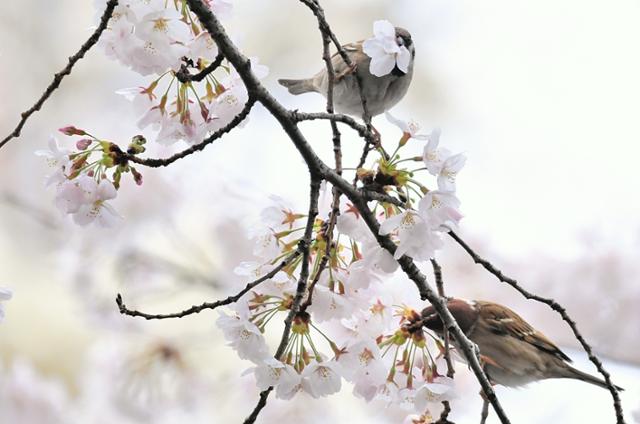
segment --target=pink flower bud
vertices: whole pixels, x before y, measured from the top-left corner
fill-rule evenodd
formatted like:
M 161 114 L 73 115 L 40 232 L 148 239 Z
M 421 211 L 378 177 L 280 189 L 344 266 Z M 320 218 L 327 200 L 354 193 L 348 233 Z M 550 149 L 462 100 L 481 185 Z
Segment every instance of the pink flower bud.
M 86 132 L 73 126 L 68 126 L 66 127 L 60 128 L 59 131 L 66 135 L 70 136 L 73 135 L 86 135 Z
M 81 139 L 76 142 L 76 148 L 79 150 L 83 151 L 85 150 L 91 145 L 92 141 L 91 139 Z
M 143 179 L 142 174 L 133 168 L 132 167 L 131 171 L 134 177 L 134 179 L 135 183 L 139 186 L 141 186 L 143 182 Z

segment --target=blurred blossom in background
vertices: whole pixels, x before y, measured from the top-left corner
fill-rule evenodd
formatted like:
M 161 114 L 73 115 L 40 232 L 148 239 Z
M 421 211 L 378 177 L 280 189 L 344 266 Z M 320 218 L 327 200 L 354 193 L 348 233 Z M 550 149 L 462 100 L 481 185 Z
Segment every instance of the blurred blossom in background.
M 0 285 L 14 292 L 11 301 L 0 288 L 0 423 L 182 423 L 240 422 L 258 400 L 252 376 L 239 377 L 250 363 L 239 360 L 226 345 L 211 310 L 176 321 L 149 322 L 119 315 L 114 299 L 117 292 L 123 293 L 129 306 L 152 312 L 169 312 L 235 293 L 243 282 L 232 270 L 253 251 L 246 234 L 273 193 L 304 209 L 307 195 L 306 167 L 275 121 L 259 106 L 251 114 L 249 123 L 208 148 L 165 169 L 144 169 L 144 185 L 124 187 L 114 205 L 125 218 L 112 230 L 76 227 L 53 208 L 53 194 L 44 188 L 47 165 L 32 152 L 46 148 L 49 135 L 71 122 L 124 145 L 138 132 L 130 103 L 114 91 L 142 84 L 139 75 L 106 58 L 101 48 L 93 49 L 38 114 L 27 123 L 21 137 L 0 150 Z M 480 253 L 531 291 L 564 304 L 624 392 L 621 396 L 628 420 L 640 421 L 639 263 L 640 231 L 637 161 L 640 137 L 637 100 L 640 96 L 639 3 L 619 0 L 607 4 L 573 1 L 462 1 L 427 0 L 326 2 L 322 3 L 334 31 L 343 43 L 369 37 L 373 20 L 386 19 L 411 31 L 417 49 L 414 79 L 409 93 L 392 113 L 419 122 L 427 132 L 439 126 L 450 150 L 466 152 L 467 164 L 458 181 L 458 193 L 465 216 L 459 230 Z M 21 111 L 29 107 L 90 32 L 96 15 L 92 2 L 57 1 L 54 8 L 39 0 L 0 3 L 0 135 L 13 130 Z M 321 68 L 322 45 L 315 20 L 305 7 L 292 0 L 236 1 L 227 28 L 249 56 L 257 56 L 271 70 L 264 82 L 286 106 L 315 112 L 325 109 L 322 96 L 291 97 L 275 80 L 308 76 Z M 567 326 L 546 306 L 527 301 L 480 269 L 455 245 L 448 242 L 440 256 L 447 293 L 459 297 L 493 300 L 512 307 L 566 350 L 582 370 L 595 373 Z M 574 381 L 547 381 L 519 390 L 496 389 L 512 422 L 614 422 L 609 393 Z M 270 400 L 260 422 L 401 422 L 405 415 L 399 408 L 361 401 L 346 390 L 320 401 L 301 394 L 290 401 Z M 459 363 L 455 379 L 461 395 L 452 402 L 454 422 L 476 422 L 481 406 L 476 379 Z M 304 128 L 322 158 L 332 158 L 328 124 L 306 123 Z M 360 143 L 344 138 L 345 163 L 359 154 Z M 181 147 L 149 146 L 149 156 L 165 156 Z M 373 121 L 380 132 L 398 131 L 381 116 Z

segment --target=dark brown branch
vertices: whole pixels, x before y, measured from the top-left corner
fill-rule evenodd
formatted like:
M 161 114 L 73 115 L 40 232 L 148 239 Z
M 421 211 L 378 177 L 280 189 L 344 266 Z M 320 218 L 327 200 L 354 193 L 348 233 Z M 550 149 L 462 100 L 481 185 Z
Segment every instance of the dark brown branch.
M 248 115 L 257 101 L 249 94 L 248 101 L 238 115 L 235 116 L 229 123 L 212 134 L 201 142 L 190 147 L 167 158 L 140 158 L 134 155 L 126 154 L 126 159 L 132 162 L 151 167 L 162 167 L 167 166 L 176 161 L 192 154 L 196 152 L 201 151 L 207 146 L 227 133 L 239 125 Z
M 439 296 L 445 300 L 446 300 L 444 289 L 444 283 L 442 277 L 442 270 L 440 265 L 435 259 L 431 259 L 431 262 L 434 274 L 434 277 Z M 447 366 L 447 377 L 453 378 L 455 372 L 450 353 L 449 339 L 448 330 L 445 328 L 443 331 L 444 345 L 445 349 L 444 356 Z
M 323 236 L 326 243 L 326 247 L 314 278 L 308 289 L 308 296 L 306 300 L 300 308 L 300 312 L 306 312 L 307 308 L 312 304 L 314 290 L 331 257 L 331 252 L 333 236 L 333 231 L 336 224 L 339 210 L 341 192 L 334 186 L 332 190 L 333 194 L 332 207 L 330 214 L 329 222 Z M 323 60 L 325 63 L 328 79 L 327 92 L 327 101 L 326 108 L 328 116 L 334 116 L 334 106 L 333 101 L 334 93 L 335 73 L 330 52 L 330 37 L 322 31 L 322 27 L 319 22 L 319 26 L 323 42 Z M 330 124 L 333 136 L 332 140 L 333 144 L 335 171 L 338 175 L 342 175 L 342 162 L 341 135 L 335 121 L 330 120 Z
M 118 3 L 118 0 L 108 0 L 105 10 L 102 15 L 98 26 L 88 39 L 84 42 L 78 51 L 73 55 L 69 57 L 67 65 L 59 72 L 55 74 L 52 81 L 41 96 L 32 107 L 21 114 L 21 118 L 15 129 L 0 142 L 0 149 L 12 139 L 20 136 L 23 127 L 30 116 L 41 108 L 44 103 L 59 86 L 64 77 L 70 74 L 75 64 L 96 44 L 104 30 L 107 28 L 108 23 L 112 16 L 114 10 Z
M 258 285 L 274 276 L 280 271 L 287 266 L 297 257 L 301 254 L 300 250 L 293 253 L 267 274 L 247 284 L 241 291 L 234 295 L 214 302 L 206 302 L 200 305 L 195 305 L 180 312 L 165 314 L 151 314 L 127 308 L 122 298 L 121 294 L 117 294 L 116 300 L 120 313 L 134 317 L 141 317 L 148 320 L 161 319 L 180 318 L 207 310 L 230 304 L 236 302 L 245 294 Z
M 360 211 L 370 229 L 384 248 L 393 253 L 397 248 L 389 237 L 378 235 L 379 226 L 375 218 L 368 209 L 366 201 L 360 196 L 357 190 L 324 164 L 315 153 L 297 126 L 291 112 L 287 110 L 266 90 L 251 71 L 249 60 L 240 52 L 229 38 L 217 19 L 201 0 L 187 0 L 191 9 L 198 17 L 201 23 L 216 42 L 220 50 L 237 71 L 247 88 L 248 92 L 256 97 L 280 124 L 304 159 L 312 176 L 316 175 L 325 178 L 344 193 Z M 424 276 L 409 257 L 403 256 L 398 261 L 403 270 L 416 285 L 422 298 L 430 301 L 445 324 L 460 345 L 463 353 L 467 359 L 487 397 L 491 402 L 502 423 L 510 423 L 477 359 L 477 346 L 473 345 L 466 337 L 447 308 L 446 304 L 428 285 Z
M 452 378 L 454 377 L 455 372 L 450 353 L 449 338 L 448 330 L 444 327 L 443 331 L 444 347 L 444 356 L 447 366 L 447 377 Z M 444 289 L 444 284 L 442 276 L 442 270 L 440 265 L 435 259 L 431 259 L 432 266 L 438 294 L 440 297 L 446 300 Z M 448 419 L 448 416 L 451 411 L 450 403 L 447 400 L 442 402 L 444 408 L 439 419 L 435 424 L 452 424 Z
M 185 83 L 193 81 L 197 82 L 201 81 L 208 75 L 215 71 L 222 63 L 224 59 L 223 55 L 219 53 L 216 57 L 213 62 L 199 72 L 195 74 L 190 74 L 186 65 L 183 65 L 179 71 L 175 74 L 177 79 L 181 82 Z
M 309 210 L 304 235 L 300 242 L 299 248 L 302 252 L 302 264 L 294 298 L 291 305 L 291 308 L 284 322 L 285 326 L 281 340 L 274 357 L 279 360 L 288 344 L 290 329 L 294 318 L 299 311 L 302 300 L 307 288 L 307 284 L 309 273 L 310 251 L 311 238 L 315 219 L 318 213 L 318 202 L 320 186 L 320 179 L 313 173 L 311 173 Z
M 611 394 L 618 424 L 625 424 L 620 398 L 615 386 L 611 380 L 609 372 L 605 370 L 604 366 L 597 356 L 593 353 L 592 348 L 586 341 L 577 327 L 576 323 L 568 314 L 565 308 L 552 299 L 539 296 L 532 293 L 523 288 L 517 281 L 505 275 L 488 261 L 479 256 L 471 247 L 454 232 L 450 231 L 448 234 L 468 253 L 475 263 L 480 265 L 499 280 L 511 286 L 527 299 L 533 300 L 545 304 L 558 313 L 569 326 L 591 361 L 596 367 L 599 373 L 603 376 L 608 389 Z
M 407 204 L 398 199 L 386 194 L 380 193 L 375 191 L 369 190 L 360 189 L 359 191 L 364 199 L 368 201 L 376 201 L 384 203 L 389 203 L 404 209 L 407 209 Z
M 330 256 L 325 252 L 323 256 L 313 279 L 309 286 L 307 298 L 300 308 L 300 312 L 306 312 L 306 311 L 313 301 L 313 296 L 314 290 L 318 282 L 328 263 Z
M 321 120 L 328 120 L 342 123 L 350 127 L 358 133 L 361 137 L 374 136 L 370 134 L 365 126 L 359 123 L 353 118 L 347 115 L 322 112 L 314 112 L 316 113 L 294 111 L 293 116 L 295 120 L 300 122 L 304 121 Z

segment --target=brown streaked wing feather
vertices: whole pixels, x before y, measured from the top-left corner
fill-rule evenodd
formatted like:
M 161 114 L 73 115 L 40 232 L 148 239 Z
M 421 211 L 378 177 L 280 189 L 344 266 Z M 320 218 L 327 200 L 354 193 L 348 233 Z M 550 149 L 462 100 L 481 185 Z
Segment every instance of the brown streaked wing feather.
M 331 58 L 337 82 L 346 76 L 354 73 L 356 69 L 349 67 L 337 51 Z M 347 53 L 353 64 L 360 62 L 360 57 L 364 54 L 362 50 L 362 41 L 346 44 L 342 46 L 343 50 Z
M 482 312 L 492 332 L 499 334 L 508 335 L 522 340 L 536 347 L 541 350 L 551 353 L 568 362 L 573 361 L 565 354 L 551 341 L 543 334 L 530 325 L 516 313 L 510 309 L 500 305 L 490 302 L 485 302 L 479 301 Z

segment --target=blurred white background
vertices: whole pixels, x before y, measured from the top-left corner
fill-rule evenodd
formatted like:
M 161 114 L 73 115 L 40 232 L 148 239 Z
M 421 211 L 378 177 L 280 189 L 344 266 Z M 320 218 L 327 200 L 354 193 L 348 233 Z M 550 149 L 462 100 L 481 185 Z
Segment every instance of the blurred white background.
M 52 193 L 42 186 L 47 164 L 33 154 L 57 128 L 72 124 L 123 144 L 138 132 L 129 103 L 113 92 L 117 89 L 145 84 L 138 75 L 108 60 L 97 47 L 83 59 L 45 106 L 27 124 L 21 137 L 0 150 L 0 285 L 14 290 L 14 299 L 7 304 L 7 319 L 0 326 L 0 423 L 99 422 L 240 422 L 257 398 L 252 380 L 237 377 L 247 367 L 224 346 L 212 312 L 172 322 L 151 323 L 119 316 L 113 298 L 121 291 L 130 304 L 151 311 L 169 311 L 235 292 L 240 280 L 230 272 L 239 261 L 250 257 L 251 249 L 243 234 L 271 193 L 304 205 L 307 187 L 305 166 L 277 124 L 260 107 L 253 111 L 248 125 L 197 154 L 166 169 L 144 171 L 144 186 L 125 185 L 115 205 L 127 219 L 116 230 L 82 229 L 62 219 L 52 205 Z M 465 217 L 459 232 L 483 255 L 530 290 L 564 304 L 598 354 L 603 355 L 616 383 L 628 389 L 621 395 L 629 422 L 640 405 L 640 289 L 637 279 L 640 272 L 640 177 L 637 172 L 640 84 L 640 3 L 631 0 L 597 1 L 447 1 L 443 0 L 322 1 L 334 31 L 343 42 L 369 37 L 373 20 L 386 19 L 411 31 L 416 45 L 416 72 L 410 92 L 393 111 L 396 116 L 418 120 L 426 129 L 442 127 L 442 143 L 454 151 L 464 151 L 469 158 L 457 184 Z M 27 0 L 0 3 L 0 135 L 4 137 L 89 34 L 96 15 L 92 2 Z M 256 56 L 271 69 L 265 83 L 286 106 L 320 112 L 325 101 L 319 96 L 292 97 L 274 81 L 279 78 L 308 76 L 321 68 L 321 44 L 314 17 L 296 0 L 238 0 L 229 27 L 248 55 Z M 615 422 L 610 397 L 605 391 L 569 380 L 539 383 L 521 390 L 497 390 L 514 422 Z M 595 373 L 566 325 L 548 308 L 527 301 L 480 270 L 453 244 L 448 242 L 441 259 L 448 293 L 459 297 L 488 299 L 507 304 L 568 350 L 581 369 Z M 271 400 L 260 422 L 400 422 L 403 414 L 379 405 L 367 405 L 344 389 L 340 395 L 319 401 L 303 398 L 289 404 Z M 454 422 L 476 422 L 481 407 L 476 384 L 461 364 L 458 368 L 465 395 L 454 403 Z M 331 157 L 328 125 L 309 123 L 304 126 L 313 144 L 325 158 Z M 359 154 L 359 141 L 345 129 L 346 162 Z M 383 134 L 396 130 L 380 116 L 373 122 Z M 10 415 L 22 401 L 32 415 Z M 145 386 L 157 389 L 157 397 L 141 398 Z M 149 413 L 150 405 L 165 408 L 161 417 Z M 155 148 L 148 154 L 166 156 L 170 150 Z

